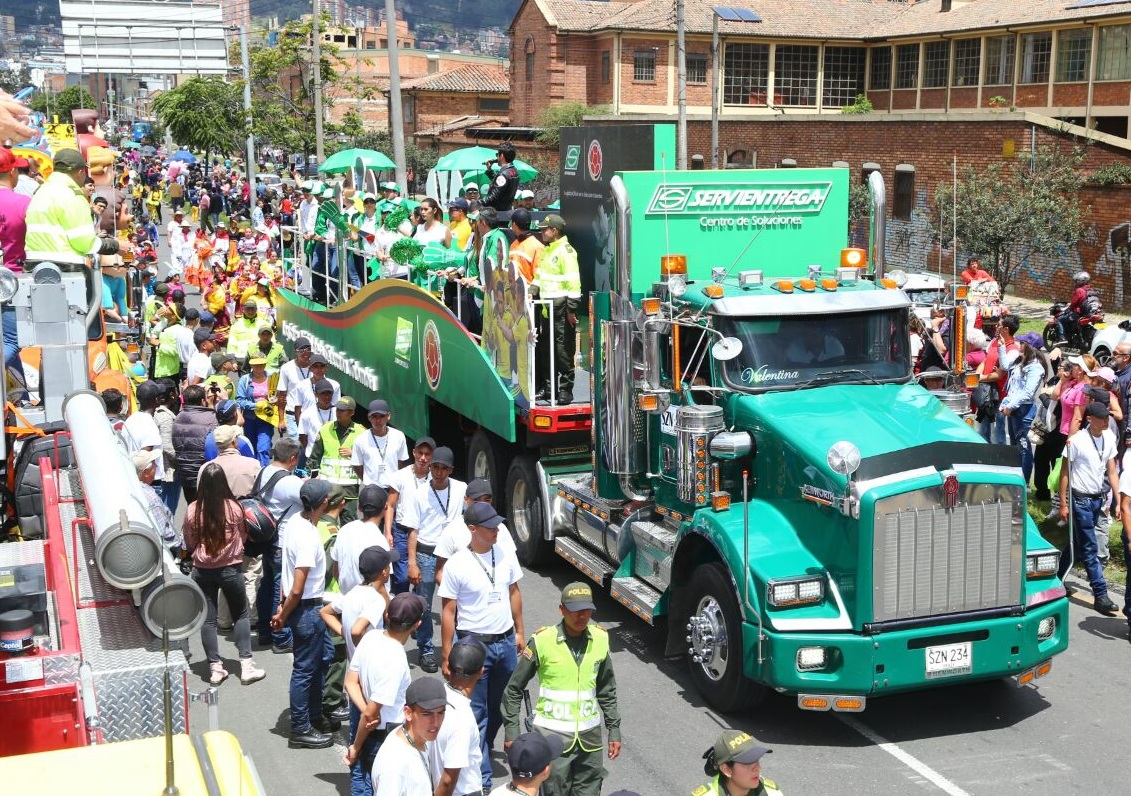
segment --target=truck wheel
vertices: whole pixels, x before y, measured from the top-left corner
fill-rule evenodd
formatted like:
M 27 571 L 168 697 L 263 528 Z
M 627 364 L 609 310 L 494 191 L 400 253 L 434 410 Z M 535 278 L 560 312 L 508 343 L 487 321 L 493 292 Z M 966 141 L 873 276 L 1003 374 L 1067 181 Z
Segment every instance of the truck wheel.
M 467 447 L 467 482 L 479 478 L 484 478 L 490 483 L 496 509 L 501 512 L 506 512 L 508 504 L 504 501 L 503 488 L 510 457 L 510 450 L 508 444 L 500 438 L 483 429 L 478 429 L 469 440 Z
M 536 566 L 546 562 L 552 550 L 551 544 L 543 538 L 546 519 L 546 509 L 541 502 L 542 488 L 532 455 L 524 454 L 516 457 L 511 464 L 507 478 L 505 491 L 511 524 L 510 528 L 512 532 L 520 562 L 527 566 Z
M 744 652 L 738 606 L 731 582 L 721 564 L 716 562 L 699 566 L 693 574 L 690 586 L 690 615 L 688 623 L 688 661 L 692 677 L 700 693 L 713 708 L 724 713 L 738 712 L 752 707 L 764 698 L 767 690 L 744 676 L 743 669 Z

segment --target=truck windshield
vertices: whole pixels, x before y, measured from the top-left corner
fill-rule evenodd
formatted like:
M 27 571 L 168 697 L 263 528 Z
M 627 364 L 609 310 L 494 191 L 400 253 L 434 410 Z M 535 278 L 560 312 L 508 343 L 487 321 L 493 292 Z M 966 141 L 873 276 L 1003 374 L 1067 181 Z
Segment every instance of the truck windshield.
M 873 383 L 905 380 L 911 375 L 907 310 L 894 309 L 882 311 L 766 318 L 718 317 L 718 327 L 723 335 L 736 337 L 744 344 L 740 356 L 720 364 L 725 383 L 734 389 L 751 392 L 773 389 L 797 389 L 833 383 Z

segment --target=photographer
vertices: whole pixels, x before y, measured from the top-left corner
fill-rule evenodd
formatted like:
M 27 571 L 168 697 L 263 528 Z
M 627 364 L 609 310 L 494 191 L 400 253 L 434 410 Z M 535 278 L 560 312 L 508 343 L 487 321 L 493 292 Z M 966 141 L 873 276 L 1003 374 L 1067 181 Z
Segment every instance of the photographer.
M 497 148 L 497 158 L 485 162 L 486 172 L 491 181 L 489 193 L 482 201 L 483 206 L 492 207 L 499 211 L 510 211 L 519 183 L 519 175 L 517 170 L 513 165 L 516 155 L 514 145 L 508 142 L 504 142 Z M 499 168 L 496 172 L 494 167 L 497 161 Z

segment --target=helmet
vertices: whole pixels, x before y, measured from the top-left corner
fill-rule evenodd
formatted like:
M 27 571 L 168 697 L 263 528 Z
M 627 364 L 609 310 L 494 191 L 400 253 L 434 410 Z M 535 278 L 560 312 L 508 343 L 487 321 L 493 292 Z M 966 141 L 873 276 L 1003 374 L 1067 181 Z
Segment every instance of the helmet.
M 1090 283 L 1090 274 L 1086 271 L 1080 271 L 1074 275 L 1074 282 L 1078 285 L 1082 285 Z

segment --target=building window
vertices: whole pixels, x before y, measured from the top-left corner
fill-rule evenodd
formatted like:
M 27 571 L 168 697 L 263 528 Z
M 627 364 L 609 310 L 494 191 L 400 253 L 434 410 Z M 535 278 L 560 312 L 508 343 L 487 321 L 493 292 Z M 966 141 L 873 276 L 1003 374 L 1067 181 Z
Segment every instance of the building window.
M 952 86 L 959 87 L 977 86 L 979 82 L 981 43 L 981 38 L 960 39 L 955 42 L 954 63 Z
M 535 60 L 535 44 L 532 37 L 527 37 L 525 44 L 524 52 L 525 80 L 528 84 L 534 82 Z
M 829 107 L 839 107 L 853 104 L 857 95 L 864 91 L 864 81 L 867 50 L 861 47 L 830 46 L 825 48 L 822 105 Z
M 892 47 L 878 47 L 870 49 L 871 59 L 869 81 L 869 87 L 874 90 L 886 90 L 890 88 L 891 84 L 892 58 Z
M 938 88 L 947 86 L 950 45 L 949 40 L 939 42 L 930 42 L 924 45 L 924 69 L 923 84 L 924 88 Z
M 365 50 L 377 50 L 377 45 L 376 41 L 372 40 L 366 40 L 365 45 Z
M 1082 82 L 1087 80 L 1090 56 L 1090 49 L 1092 36 L 1091 29 L 1080 30 L 1062 31 L 1058 34 L 1057 65 L 1056 82 Z
M 1120 25 L 1099 27 L 1099 47 L 1096 80 L 1117 80 L 1131 78 L 1131 25 Z
M 1051 58 L 1052 36 L 1050 32 L 1023 35 L 1021 39 L 1021 72 L 1019 82 L 1024 84 L 1047 83 L 1049 79 Z
M 892 218 L 910 221 L 914 203 L 915 167 L 909 164 L 899 164 L 896 166 L 893 205 L 892 210 Z
M 775 55 L 775 84 L 776 104 L 787 106 L 814 106 L 816 102 L 817 73 L 819 52 L 817 46 L 793 45 L 777 45 Z
M 639 82 L 654 82 L 656 69 L 656 51 L 652 49 L 638 49 L 634 51 L 634 69 L 633 80 Z
M 686 82 L 689 84 L 707 84 L 707 68 L 708 60 L 706 55 L 702 54 L 688 54 L 685 56 L 686 64 Z
M 769 46 L 762 44 L 736 44 L 726 43 L 724 53 L 723 102 L 728 105 L 762 105 L 767 104 L 766 90 L 769 64 Z
M 505 97 L 485 97 L 481 96 L 477 98 L 478 111 L 479 115 L 500 113 L 505 114 L 509 113 L 509 99 Z
M 1008 85 L 1012 83 L 1015 59 L 1016 38 L 1010 34 L 1005 36 L 991 37 L 986 39 L 986 70 L 984 83 L 989 86 Z
M 918 85 L 918 80 L 920 49 L 920 44 L 898 45 L 897 54 L 896 83 L 896 89 L 915 89 Z
M 601 52 L 601 82 L 607 84 L 610 80 L 610 51 L 606 50 Z

